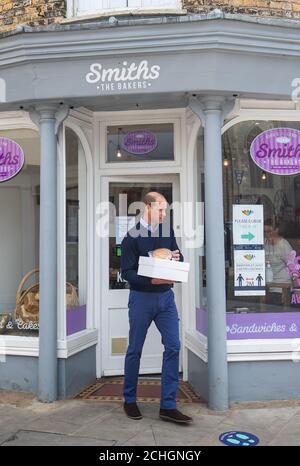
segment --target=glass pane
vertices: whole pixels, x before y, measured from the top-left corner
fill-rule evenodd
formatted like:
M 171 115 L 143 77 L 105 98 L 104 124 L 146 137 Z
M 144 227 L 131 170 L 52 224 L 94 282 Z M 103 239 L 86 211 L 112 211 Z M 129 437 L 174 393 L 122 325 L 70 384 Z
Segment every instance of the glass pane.
M 38 336 L 39 316 L 39 232 L 40 210 L 40 145 L 39 136 L 36 131 L 24 129 L 0 131 L 0 172 L 3 180 L 0 184 L 0 254 L 2 267 L 0 285 L 0 334 L 27 336 Z M 4 171 L 9 175 L 11 167 L 14 163 L 9 161 L 12 154 L 16 154 L 14 142 L 18 144 L 24 153 L 25 159 L 25 164 L 19 173 L 11 179 L 4 181 Z M 16 294 L 19 287 L 20 293 Z
M 86 178 L 87 174 L 86 163 L 83 149 L 77 136 L 71 129 L 66 128 L 66 281 L 67 279 L 66 290 L 67 324 L 67 335 L 73 334 L 86 328 L 86 297 L 87 275 L 86 277 L 87 257 L 86 219 L 87 207 L 86 200 L 87 182 Z
M 107 161 L 116 163 L 129 162 L 142 162 L 164 160 L 174 160 L 174 131 L 173 124 L 155 124 L 153 125 L 136 125 L 119 127 L 111 126 L 107 128 Z
M 110 214 L 109 257 L 109 289 L 124 289 L 129 288 L 129 284 L 121 279 L 120 264 L 121 250 L 120 246 L 121 242 L 127 231 L 138 222 L 142 213 L 143 203 L 143 199 L 146 193 L 153 191 L 161 193 L 166 199 L 170 207 L 172 203 L 172 183 L 110 183 L 109 188 Z M 167 214 L 167 218 L 172 223 L 172 211 L 168 207 Z
M 255 137 L 267 130 L 274 128 L 292 128 L 300 130 L 300 122 L 264 121 L 247 121 L 236 125 L 229 129 L 223 136 L 223 149 L 224 165 L 223 169 L 224 193 L 226 268 L 227 311 L 234 314 L 269 313 L 285 313 L 284 318 L 288 318 L 290 313 L 300 312 L 300 180 L 300 174 L 280 175 L 265 172 L 255 164 L 250 155 L 250 147 Z M 245 204 L 249 206 L 249 214 L 255 210 L 255 206 L 263 206 L 263 247 L 265 255 L 264 269 L 265 273 L 265 296 L 249 295 L 238 296 L 235 290 L 237 277 L 235 276 L 234 263 L 235 257 L 234 253 L 232 232 L 233 224 L 233 204 Z M 269 333 L 268 338 L 300 337 L 297 333 L 279 332 L 279 328 L 292 328 L 293 322 L 289 325 L 285 322 L 276 321 L 278 325 L 274 327 L 275 331 Z M 255 252 L 247 256 L 247 260 L 251 260 Z M 266 332 L 262 332 L 261 338 L 266 337 Z M 240 285 L 245 286 L 240 276 Z M 252 338 L 260 338 L 254 333 Z M 259 275 L 253 276 L 254 282 Z M 266 325 L 266 320 L 260 324 Z
M 196 300 L 196 330 L 205 335 L 207 335 L 207 303 L 206 280 L 206 268 L 205 245 L 204 243 L 203 246 L 195 248 L 195 252 L 196 262 L 195 266 Z M 195 220 L 203 225 L 204 223 L 204 141 L 203 128 L 201 128 L 198 133 L 197 142 L 194 159 L 195 168 L 194 173 L 194 184 L 196 191 L 195 195 L 196 199 L 196 208 L 199 211 L 195 213 Z

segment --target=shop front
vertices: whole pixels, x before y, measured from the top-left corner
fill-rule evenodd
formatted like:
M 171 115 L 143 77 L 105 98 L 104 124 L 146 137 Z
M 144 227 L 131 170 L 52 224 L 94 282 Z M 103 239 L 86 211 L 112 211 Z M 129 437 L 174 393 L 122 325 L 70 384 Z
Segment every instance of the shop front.
M 25 32 L 2 37 L 0 116 L 0 210 L 1 217 L 0 346 L 0 388 L 33 391 L 44 402 L 70 397 L 99 377 L 122 375 L 128 340 L 128 284 L 120 275 L 121 240 L 141 214 L 143 195 L 154 190 L 163 193 L 169 204 L 168 221 L 172 224 L 186 262 L 190 262 L 189 282 L 173 286 L 180 317 L 182 375 L 214 409 L 226 409 L 230 401 L 299 398 L 300 284 L 300 179 L 300 110 L 293 83 L 297 75 L 299 47 L 294 29 L 275 20 L 268 23 L 216 18 L 188 20 L 183 21 L 145 21 L 144 29 L 125 21 L 118 28 L 108 21 L 104 25 L 58 26 L 40 33 L 29 28 Z M 163 349 L 159 333 L 153 324 L 148 333 L 141 363 L 140 374 L 160 374 Z M 294 47 L 282 50 L 282 35 Z M 23 44 L 24 55 L 18 56 L 19 41 Z M 270 78 L 276 67 L 279 76 Z
M 254 400 L 297 399 L 299 395 L 299 290 L 299 196 L 298 192 L 299 176 L 299 166 L 297 161 L 299 126 L 298 117 L 288 107 L 269 111 L 261 103 L 257 103 L 255 118 L 251 109 L 241 108 L 239 116 L 226 123 L 222 130 L 224 231 L 226 307 L 226 326 L 230 398 L 237 401 Z M 201 333 L 203 352 L 207 355 L 208 316 L 206 260 L 200 253 L 198 265 L 200 280 L 200 292 L 196 299 L 196 328 Z M 202 385 L 201 389 L 204 394 L 208 387 Z M 283 157 L 290 152 L 290 156 Z

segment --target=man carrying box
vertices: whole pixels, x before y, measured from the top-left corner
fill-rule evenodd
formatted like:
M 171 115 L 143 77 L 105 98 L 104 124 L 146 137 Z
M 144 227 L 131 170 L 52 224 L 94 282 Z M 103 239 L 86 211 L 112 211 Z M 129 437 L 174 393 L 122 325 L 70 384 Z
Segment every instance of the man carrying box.
M 183 257 L 178 248 L 173 229 L 169 228 L 168 234 L 164 236 L 162 225 L 166 216 L 167 202 L 162 194 L 155 192 L 149 192 L 144 199 L 145 209 L 140 221 L 125 237 L 122 242 L 121 268 L 122 278 L 128 281 L 130 285 L 129 306 L 129 344 L 125 360 L 124 383 L 124 409 L 127 416 L 133 419 L 141 419 L 142 415 L 136 403 L 136 396 L 141 355 L 148 328 L 153 320 L 161 335 L 164 348 L 161 383 L 161 398 L 159 415 L 161 419 L 178 423 L 186 424 L 192 422 L 192 418 L 185 415 L 176 409 L 176 395 L 179 379 L 179 354 L 180 350 L 179 331 L 179 320 L 172 287 L 174 281 L 146 277 L 137 275 L 139 256 L 148 256 L 149 251 L 153 251 L 160 248 L 165 248 L 171 250 L 173 259 L 183 261 Z

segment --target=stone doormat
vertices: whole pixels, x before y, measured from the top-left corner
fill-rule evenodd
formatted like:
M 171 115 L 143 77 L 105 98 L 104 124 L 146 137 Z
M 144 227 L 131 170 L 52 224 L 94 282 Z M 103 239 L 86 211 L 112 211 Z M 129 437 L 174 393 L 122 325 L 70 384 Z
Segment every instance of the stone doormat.
M 109 377 L 111 378 L 102 378 L 97 380 L 96 383 L 88 387 L 75 396 L 74 399 L 88 400 L 111 401 L 123 401 L 123 378 Z M 138 396 L 138 402 L 152 402 L 159 403 L 161 387 L 159 379 L 147 379 L 140 378 L 139 381 L 137 394 Z M 177 401 L 181 403 L 188 403 L 201 402 L 200 398 L 192 389 L 187 382 L 180 381 L 179 387 L 177 393 Z

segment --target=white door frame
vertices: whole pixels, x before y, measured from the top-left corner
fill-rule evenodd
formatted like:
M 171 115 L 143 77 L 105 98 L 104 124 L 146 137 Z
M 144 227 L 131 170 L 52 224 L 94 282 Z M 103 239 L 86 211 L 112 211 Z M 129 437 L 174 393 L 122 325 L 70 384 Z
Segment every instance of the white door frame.
M 97 378 L 104 376 L 104 349 L 108 344 L 108 335 L 107 330 L 108 326 L 106 309 L 108 305 L 107 299 L 108 299 L 109 280 L 107 271 L 109 258 L 107 245 L 107 241 L 97 237 L 98 244 L 96 258 L 96 283 L 100 283 L 99 290 L 99 299 L 96 300 L 99 304 L 96 309 L 96 319 L 98 323 L 97 327 L 98 331 Z M 180 173 L 163 174 L 147 173 L 146 166 L 144 173 L 139 175 L 129 175 L 125 174 L 116 176 L 103 174 L 98 181 L 100 199 L 103 201 L 108 201 L 109 183 L 114 182 L 121 182 L 125 183 L 136 182 L 141 182 L 150 183 L 152 178 L 155 182 L 172 183 L 173 187 L 173 199 L 180 201 Z M 180 285 L 175 285 L 175 294 L 179 313 L 182 320 L 185 314 L 181 311 L 184 307 Z M 180 218 L 178 218 L 179 212 L 174 212 L 174 229 L 176 235 L 176 225 L 180 225 Z M 180 336 L 182 341 L 182 325 L 180 325 Z M 182 357 L 180 357 L 180 371 L 182 368 Z

